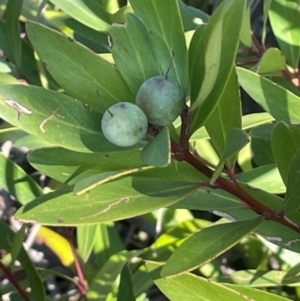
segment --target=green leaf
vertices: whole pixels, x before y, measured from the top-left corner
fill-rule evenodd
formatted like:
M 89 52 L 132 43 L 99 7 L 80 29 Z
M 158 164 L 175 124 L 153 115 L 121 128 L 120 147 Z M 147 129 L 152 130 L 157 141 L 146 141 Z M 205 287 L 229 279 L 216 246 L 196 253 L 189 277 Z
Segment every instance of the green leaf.
M 206 26 L 207 25 L 203 24 L 199 26 L 198 26 L 194 32 L 191 39 L 188 51 L 188 65 L 190 81 L 192 81 L 196 78 L 192 77 L 197 74 L 200 75 L 198 68 L 200 67 L 194 62 L 198 61 L 200 52 L 200 47 L 202 47 L 201 43 L 202 41 L 202 37 L 204 33 Z M 198 93 L 198 89 L 193 92 Z M 193 84 L 191 88 L 196 87 Z M 192 89 L 191 94 L 193 91 Z M 196 97 L 196 96 L 197 95 L 193 96 Z
M 276 123 L 266 123 L 257 126 L 251 129 L 250 133 L 251 138 L 256 138 L 263 139 L 267 141 L 270 141 L 271 139 L 272 133 L 275 127 L 276 127 Z
M 197 29 L 198 26 L 204 23 L 208 23 L 210 16 L 202 11 L 194 7 L 187 5 L 183 2 L 182 1 L 178 1 L 179 6 L 181 14 L 181 16 L 185 32 Z
M 98 230 L 99 225 L 78 225 L 76 229 L 76 233 L 78 248 L 78 253 L 83 262 L 85 263 L 87 262 L 95 244 L 96 234 Z
M 275 161 L 277 165 L 282 178 L 285 185 L 287 185 L 289 169 L 290 163 L 293 157 L 300 147 L 300 128 L 298 125 L 292 126 L 287 125 L 283 122 L 279 122 L 274 129 L 272 135 L 272 149 Z
M 108 31 L 110 27 L 110 15 L 104 9 L 97 1 L 89 0 L 51 0 L 52 3 L 56 5 L 65 12 L 72 17 L 78 21 L 91 28 L 100 31 Z
M 171 157 L 170 148 L 170 140 L 169 135 L 168 128 L 165 127 L 160 131 L 156 137 L 154 137 L 152 141 L 143 148 L 141 155 L 144 162 L 149 165 L 156 166 L 165 166 L 169 164 L 170 164 Z
M 249 48 L 251 48 L 253 43 L 252 41 L 251 32 L 251 5 L 249 5 L 249 0 L 247 4 L 247 5 L 241 26 L 241 29 L 239 38 L 242 44 Z
M 11 246 L 11 262 L 14 262 L 17 258 L 22 248 L 24 239 L 25 233 L 27 226 L 26 224 L 23 224 L 21 228 L 16 233 L 13 239 Z
M 220 216 L 224 217 L 232 221 L 241 221 L 251 219 L 258 216 L 253 210 L 245 210 L 245 207 L 238 198 L 222 190 L 206 188 L 202 188 L 187 196 L 181 201 L 169 207 L 173 209 L 183 209 L 208 211 Z M 300 246 L 299 233 L 276 222 L 265 220 L 256 232 L 267 240 L 283 248 L 300 253 Z M 278 212 L 283 208 L 283 200 L 282 198 L 242 183 L 238 183 L 242 188 L 261 203 Z M 300 214 L 297 212 L 287 212 L 286 219 L 295 224 L 300 224 Z M 200 198 L 202 202 L 198 202 Z
M 61 87 L 71 96 L 102 111 L 113 104 L 122 100 L 130 101 L 134 102 L 134 97 L 127 86 L 116 67 L 93 53 L 88 49 L 71 39 L 59 33 L 40 24 L 31 22 L 26 24 L 26 30 L 29 38 L 45 67 Z
M 21 248 L 17 255 L 17 259 L 21 264 L 26 273 L 30 283 L 31 292 L 35 299 L 35 300 L 44 301 L 45 299 L 45 289 L 42 281 L 34 265 L 30 259 L 28 255 L 23 246 Z M 11 244 L 14 240 L 15 234 L 9 227 L 7 224 L 0 220 L 0 249 L 4 249 L 5 251 L 9 252 L 11 248 Z
M 137 149 L 131 150 L 105 152 L 103 153 L 93 153 L 91 154 L 76 152 L 56 147 L 51 148 L 36 149 L 28 154 L 28 159 L 31 165 L 42 173 L 60 182 L 66 183 L 71 185 L 76 183 L 81 180 L 85 181 L 78 185 L 84 185 L 85 188 L 87 183 L 96 183 L 102 179 L 106 179 L 111 174 L 116 174 L 134 169 L 138 169 L 144 167 L 145 165 L 141 158 L 141 151 Z M 86 178 L 89 179 L 86 183 Z M 95 175 L 95 177 L 88 178 Z
M 130 301 L 136 301 L 134 294 L 133 287 L 132 275 L 130 270 L 128 264 L 125 264 L 121 272 L 120 283 L 118 291 L 118 301 L 125 301 L 123 300 Z
M 205 28 L 200 40 L 194 42 L 197 46 L 194 57 L 194 72 L 190 73 L 191 83 L 191 98 L 192 108 L 197 108 L 194 113 L 190 129 L 191 134 L 203 124 L 210 115 L 217 104 L 223 96 L 224 90 L 230 77 L 235 59 L 237 49 L 239 41 L 239 35 L 245 7 L 246 1 L 238 1 L 226 0 L 220 5 L 211 18 L 208 24 Z M 217 47 L 218 51 L 215 51 L 214 47 Z M 215 53 L 213 58 L 210 56 Z M 199 39 L 199 36 L 194 37 Z M 203 51 L 205 54 L 203 57 Z
M 282 0 L 272 0 L 271 5 L 269 12 L 269 17 L 272 29 L 279 45 L 286 57 L 288 62 L 293 68 L 297 68 L 299 63 L 300 53 L 300 38 L 299 34 L 300 26 L 300 19 L 299 0 L 292 0 L 288 1 Z
M 8 158 L 6 158 L 0 151 L 0 186 L 11 194 L 16 197 L 16 198 L 21 204 L 25 204 L 30 202 L 37 197 L 43 194 L 42 190 L 34 180 L 28 175 L 26 173 L 24 170 Z
M 117 23 L 122 24 L 126 23 L 126 17 L 128 13 L 133 13 L 133 11 L 132 7 L 128 5 L 122 7 L 117 11 L 113 14 L 111 16 L 112 23 Z M 107 0 L 109 1 L 111 0 Z
M 17 82 L 20 84 L 21 83 L 17 80 L 18 74 L 18 73 L 14 65 L 6 60 L 2 58 L 0 58 L 0 72 L 1 76 L 6 75 L 11 75 L 15 80 Z
M 226 147 L 227 142 L 230 132 L 233 128 L 241 128 L 241 103 L 239 95 L 237 79 L 236 75 L 235 68 L 233 68 L 228 82 L 226 86 L 222 97 L 218 103 L 216 107 L 210 116 L 205 122 L 205 126 L 213 144 L 217 151 L 220 156 L 222 155 Z M 227 158 L 228 165 L 231 169 L 235 164 L 236 156 L 232 156 L 231 158 Z
M 229 249 L 248 233 L 253 231 L 263 222 L 263 217 L 258 217 L 253 219 L 244 221 L 217 225 L 206 228 L 196 233 L 191 236 L 179 246 L 167 261 L 161 272 L 161 277 L 166 277 L 191 270 L 209 261 Z
M 255 69 L 256 72 L 261 75 L 266 76 L 276 76 L 276 75 L 280 76 L 283 70 L 285 70 L 286 66 L 286 60 L 282 52 L 277 48 L 273 48 L 271 47 L 266 50 L 262 56 Z
M 237 152 L 245 146 L 249 141 L 248 135 L 242 130 L 237 128 L 232 128 L 234 129 L 231 129 L 228 135 L 226 144 L 222 155 L 221 156 L 220 160 L 212 176 L 210 182 L 211 184 L 215 182 L 215 181 L 220 175 L 222 171 L 224 165 L 226 161 L 229 162 L 228 166 L 231 170 L 234 166 Z M 231 157 L 234 156 L 234 160 L 230 161 L 230 157 Z
M 0 76 L 0 85 L 6 85 L 21 84 L 15 77 L 7 73 L 2 73 L 1 71 Z
M 175 181 L 150 178 L 145 175 L 142 177 L 128 177 L 114 182 L 110 182 L 103 185 L 99 186 L 83 196 L 75 196 L 72 191 L 72 187 L 61 189 L 38 198 L 27 206 L 23 206 L 16 214 L 16 218 L 25 221 L 35 221 L 47 225 L 68 225 L 93 224 L 101 222 L 119 220 L 147 213 L 160 208 L 165 207 L 182 199 L 186 195 L 195 189 L 196 184 L 182 181 Z M 101 200 L 98 199 L 101 194 Z
M 287 189 L 285 197 L 284 206 L 285 210 L 288 211 L 293 211 L 297 210 L 300 206 L 300 201 L 299 197 L 300 193 L 300 149 L 298 149 L 298 150 L 294 155 L 290 163 L 288 172 L 287 181 Z
M 185 273 L 181 275 L 169 278 L 161 278 L 160 275 L 161 266 L 157 263 L 148 261 L 144 264 L 146 264 L 147 269 L 155 283 L 158 287 L 167 297 L 171 301 L 193 300 L 202 301 L 228 300 L 241 301 L 245 301 L 245 297 L 239 293 L 235 292 L 233 289 L 229 289 L 217 283 L 210 282 L 206 279 L 189 273 Z
M 101 132 L 101 115 L 96 111 L 91 109 L 85 108 L 83 104 L 61 93 L 43 89 L 38 87 L 32 86 L 12 85 L 14 86 L 0 86 L 0 117 L 13 125 L 17 126 L 30 134 L 34 135 L 55 145 L 64 147 L 72 150 L 85 152 L 98 151 L 109 151 L 122 149 L 110 143 Z
M 212 29 L 210 37 L 207 42 L 204 54 L 204 66 L 205 74 L 197 97 L 192 103 L 191 109 L 193 110 L 198 107 L 202 105 L 204 101 L 212 90 L 216 82 L 220 68 L 221 59 L 221 55 L 222 41 L 220 38 L 222 36 L 223 28 L 223 19 L 219 18 Z M 206 33 L 211 23 L 210 22 L 203 34 L 203 39 L 206 38 Z M 215 21 L 213 18 L 211 22 Z
M 261 288 L 272 287 L 276 287 L 284 285 L 292 286 L 293 285 L 299 285 L 300 280 L 299 276 L 297 277 L 291 277 L 290 279 L 286 278 L 286 272 L 281 270 L 258 270 L 250 269 L 248 270 L 242 270 L 234 272 L 227 276 L 222 276 L 210 279 L 213 281 L 228 283 L 230 283 L 246 287 L 254 287 Z M 233 285 L 228 286 L 233 288 Z
M 78 34 L 87 39 L 96 43 L 97 43 L 97 47 L 103 51 L 100 52 L 107 52 L 107 50 L 109 46 L 108 40 L 108 36 L 106 33 L 100 32 L 89 27 L 88 27 L 72 18 L 67 18 L 62 20 L 63 23 L 67 26 L 74 30 L 73 36 L 79 39 Z
M 13 54 L 13 58 L 16 66 L 19 68 L 21 67 L 22 54 L 22 50 L 21 31 L 19 18 L 20 16 L 23 3 L 23 0 L 9 0 L 6 6 L 5 15 L 5 23 L 8 42 L 10 49 L 11 53 Z
M 0 126 L 0 137 L 1 141 L 11 140 L 14 144 L 15 142 L 15 141 L 27 135 L 24 131 L 21 130 L 17 127 L 10 126 L 10 124 L 6 123 L 5 123 Z
M 285 276 L 284 277 L 285 280 L 292 279 L 298 277 L 299 277 L 300 267 L 300 262 L 299 262 L 294 265 L 287 271 Z
M 105 301 L 108 294 L 112 292 L 114 282 L 117 277 L 121 272 L 123 268 L 125 263 L 129 261 L 134 257 L 141 255 L 145 250 L 137 250 L 129 251 L 125 250 L 113 255 L 112 255 L 102 268 L 98 272 L 89 286 L 89 290 L 87 294 L 88 300 Z
M 275 163 L 275 162 L 272 151 L 271 142 L 270 140 L 266 140 L 265 138 L 260 138 L 252 137 L 251 140 L 251 156 L 252 160 L 256 166 L 261 166 Z
M 284 297 L 280 296 L 276 294 L 273 294 L 263 290 L 260 290 L 242 286 L 232 285 L 228 285 L 226 284 L 225 286 L 239 292 L 240 293 L 246 296 L 252 300 L 263 301 L 271 301 L 269 300 L 276 301 L 289 301 L 292 299 L 288 299 Z
M 12 51 L 10 48 L 9 43 L 9 38 L 7 34 L 6 25 L 6 24 L 1 17 L 0 24 L 0 34 L 1 46 L 4 53 L 6 57 L 10 58 L 11 61 L 15 60 L 14 59 Z
M 45 147 L 49 147 L 53 146 L 52 144 L 35 136 L 26 134 L 28 135 L 26 135 L 20 138 L 15 141 L 14 146 L 18 148 L 25 147 L 26 147 L 31 150 L 33 149 Z
M 151 245 L 150 251 L 145 254 L 144 258 L 150 260 L 154 259 L 159 262 L 166 261 L 171 256 L 174 251 L 174 249 L 178 247 L 187 237 L 196 232 L 202 229 L 211 225 L 211 222 L 205 220 L 201 220 L 192 218 L 184 221 L 175 223 L 175 225 L 168 229 L 165 233 L 158 237 L 156 241 Z M 177 211 L 181 213 L 183 210 Z M 163 217 L 166 218 L 166 215 Z
M 110 257 L 115 254 L 124 250 L 124 246 L 116 226 L 113 222 L 108 222 L 104 223 L 98 224 L 97 231 L 95 234 L 95 242 L 93 250 L 93 255 L 95 259 L 96 267 L 100 269 L 108 262 Z
M 187 52 L 182 22 L 179 8 L 177 0 L 145 0 L 141 2 L 140 0 L 130 0 L 131 6 L 133 7 L 134 13 L 138 15 L 146 24 L 150 30 L 153 36 L 154 42 L 156 48 L 157 58 L 162 73 L 165 74 L 170 67 L 170 71 L 168 74 L 170 78 L 177 78 L 183 90 L 186 90 L 188 85 L 187 56 Z M 170 23 L 170 16 L 172 16 Z
M 47 80 L 49 88 L 50 89 L 58 90 L 57 86 L 57 84 L 49 74 L 42 68 L 37 65 L 41 63 L 42 62 L 38 61 L 37 62 L 36 54 L 33 49 L 31 44 L 29 44 L 27 40 L 22 39 L 22 62 L 20 71 L 27 81 L 33 85 L 40 86 L 42 86 L 42 80 L 46 82 Z M 43 75 L 41 71 L 41 70 L 43 70 Z
M 117 11 L 119 9 L 119 5 L 118 0 L 100 0 L 100 2 L 103 7 L 107 12 L 112 12 L 110 13 Z
M 284 88 L 269 80 L 260 76 L 257 74 L 248 70 L 238 67 L 237 70 L 238 78 L 239 82 L 242 87 L 262 108 L 273 116 L 278 121 L 282 120 L 289 124 L 298 123 L 300 122 L 300 97 L 297 96 Z
M 262 40 L 262 45 L 265 45 L 265 41 L 267 32 L 267 27 L 268 15 L 271 3 L 272 3 L 272 0 L 265 0 L 263 3 L 263 22 L 262 31 L 262 35 L 261 42 Z
M 262 189 L 270 193 L 277 194 L 283 194 L 286 192 L 286 188 L 283 182 L 276 164 L 270 164 L 268 165 L 260 166 L 248 171 L 241 173 L 236 176 L 237 180 L 246 183 L 252 187 L 255 187 L 259 189 Z
M 135 95 L 144 81 L 154 76 L 162 74 L 162 70 L 160 70 L 153 38 L 149 30 L 143 21 L 135 15 L 130 12 L 127 16 L 127 23 L 124 25 L 114 24 L 109 32 L 112 38 L 112 48 L 111 50 L 116 64 L 122 76 L 134 95 Z
M 80 180 L 76 183 L 73 190 L 76 195 L 82 195 L 82 194 L 90 191 L 98 186 L 110 181 L 114 181 L 121 177 L 123 177 L 127 175 L 131 175 L 142 171 L 150 168 L 152 167 L 143 167 L 139 168 L 134 168 L 126 170 L 114 171 L 110 171 L 99 174 L 96 174 Z
M 250 129 L 257 126 L 274 121 L 274 118 L 268 113 L 264 112 L 262 113 L 253 113 L 248 115 L 242 116 L 242 129 L 245 130 Z

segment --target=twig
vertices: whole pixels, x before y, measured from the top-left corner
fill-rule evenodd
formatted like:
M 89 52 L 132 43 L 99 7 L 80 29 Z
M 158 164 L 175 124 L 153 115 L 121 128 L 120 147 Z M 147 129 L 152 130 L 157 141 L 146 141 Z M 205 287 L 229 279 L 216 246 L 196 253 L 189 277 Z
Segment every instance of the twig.
M 88 287 L 86 282 L 85 279 L 82 266 L 81 266 L 80 262 L 74 243 L 74 228 L 66 228 L 65 230 L 67 238 L 70 244 L 74 258 L 74 261 L 77 274 L 78 278 L 78 287 L 80 291 L 82 298 L 86 301 L 88 301 L 87 297 Z
M 255 46 L 261 55 L 266 51 L 265 47 L 262 45 L 252 31 L 251 34 L 252 40 Z
M 0 261 L 0 268 L 3 272 L 6 277 L 15 287 L 19 293 L 24 299 L 26 301 L 31 301 L 30 297 L 28 295 L 25 290 L 21 287 L 11 271 L 11 269 L 7 267 Z
M 230 193 L 249 205 L 252 210 L 270 220 L 277 222 L 290 228 L 299 233 L 300 233 L 300 227 L 296 224 L 283 216 L 285 214 L 281 214 L 273 210 L 261 203 L 252 196 L 245 191 L 236 183 L 229 181 L 224 178 L 220 177 L 215 181 L 215 185 L 219 188 Z M 176 142 L 172 141 L 171 145 L 175 158 L 180 161 L 185 161 L 191 165 L 203 174 L 209 178 L 213 175 L 213 170 L 209 169 L 205 164 L 200 161 L 188 150 L 181 150 L 181 148 Z

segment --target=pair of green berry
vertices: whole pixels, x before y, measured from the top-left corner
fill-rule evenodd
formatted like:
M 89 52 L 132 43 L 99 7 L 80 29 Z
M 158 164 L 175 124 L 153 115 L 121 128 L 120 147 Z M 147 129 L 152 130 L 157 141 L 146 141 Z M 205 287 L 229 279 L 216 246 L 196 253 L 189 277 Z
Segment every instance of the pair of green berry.
M 136 97 L 136 104 L 128 102 L 121 102 L 114 105 L 107 109 L 103 115 L 101 125 L 104 136 L 112 143 L 118 146 L 125 147 L 129 147 L 137 144 L 143 140 L 147 132 L 148 127 L 148 123 L 157 126 L 166 126 L 172 123 L 180 114 L 183 108 L 185 102 L 183 92 L 180 86 L 176 81 L 170 80 L 163 76 L 155 76 L 145 81 L 138 90 Z

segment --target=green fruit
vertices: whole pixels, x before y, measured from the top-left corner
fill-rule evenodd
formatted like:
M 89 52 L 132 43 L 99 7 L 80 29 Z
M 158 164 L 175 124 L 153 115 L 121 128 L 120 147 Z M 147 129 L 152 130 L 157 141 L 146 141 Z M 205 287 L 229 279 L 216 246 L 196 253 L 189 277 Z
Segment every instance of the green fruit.
M 118 146 L 127 147 L 132 146 L 140 142 L 144 138 L 147 131 L 148 125 L 147 118 L 144 113 L 139 107 L 132 103 L 126 102 L 121 102 L 112 106 L 106 110 L 102 118 L 101 125 L 102 131 L 105 137 L 112 143 Z
M 136 103 L 144 112 L 148 118 L 148 122 L 154 125 L 165 126 L 170 124 L 179 116 L 182 111 L 185 102 L 183 92 L 179 84 L 175 81 L 167 79 L 163 76 L 156 76 L 147 80 L 142 84 L 137 93 L 136 98 Z

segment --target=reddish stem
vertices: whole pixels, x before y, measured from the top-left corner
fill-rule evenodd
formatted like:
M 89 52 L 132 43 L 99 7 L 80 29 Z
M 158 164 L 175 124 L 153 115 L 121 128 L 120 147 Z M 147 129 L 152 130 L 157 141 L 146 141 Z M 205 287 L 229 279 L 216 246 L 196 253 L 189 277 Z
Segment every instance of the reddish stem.
M 179 144 L 182 150 L 184 149 L 188 149 L 189 148 L 188 135 L 188 129 L 191 119 L 191 114 L 189 111 L 189 107 L 186 105 L 183 110 L 181 117 L 182 124 L 181 125 L 180 140 Z
M 15 287 L 19 293 L 24 299 L 26 301 L 31 301 L 30 297 L 28 295 L 25 290 L 21 287 L 11 271 L 12 270 L 8 267 L 6 267 L 0 260 L 0 268 L 3 272 L 6 277 Z
M 236 183 L 229 181 L 224 178 L 220 177 L 215 181 L 215 185 L 219 188 L 230 193 L 235 196 L 249 205 L 252 210 L 270 220 L 277 222 L 290 228 L 299 233 L 300 233 L 300 227 L 288 219 L 284 217 L 284 214 L 280 214 L 261 203 L 248 193 L 245 191 Z M 210 179 L 214 171 L 209 168 L 202 162 L 195 157 L 189 150 L 181 150 L 181 147 L 176 142 L 172 141 L 172 150 L 175 155 L 175 159 L 181 161 L 185 161 L 191 165 L 203 174 Z
M 242 61 L 236 62 L 236 66 L 240 66 L 251 65 L 257 63 L 259 59 L 257 58 L 254 59 L 245 61 Z
M 255 46 L 260 54 L 261 56 L 266 50 L 265 48 L 264 45 L 262 45 L 252 31 L 251 34 L 252 40 Z
M 82 266 L 81 267 L 80 261 L 78 256 L 77 251 L 74 244 L 74 228 L 66 228 L 65 231 L 69 242 L 71 247 L 74 259 L 75 266 L 78 278 L 78 287 L 82 296 L 85 301 L 88 301 L 87 297 L 88 287 L 86 282 L 85 279 Z

